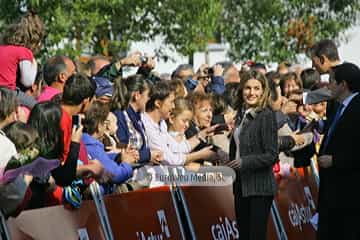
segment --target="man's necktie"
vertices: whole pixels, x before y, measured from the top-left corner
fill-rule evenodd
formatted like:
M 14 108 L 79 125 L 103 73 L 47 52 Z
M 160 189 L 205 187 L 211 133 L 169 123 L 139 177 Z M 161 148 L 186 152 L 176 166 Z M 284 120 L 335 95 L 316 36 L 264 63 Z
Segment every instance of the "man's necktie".
M 337 123 L 339 120 L 341 116 L 342 108 L 343 110 L 344 106 L 342 103 L 338 108 L 335 116 L 328 131 L 324 142 L 324 146 L 323 149 L 325 150 L 327 146 L 332 135 Z

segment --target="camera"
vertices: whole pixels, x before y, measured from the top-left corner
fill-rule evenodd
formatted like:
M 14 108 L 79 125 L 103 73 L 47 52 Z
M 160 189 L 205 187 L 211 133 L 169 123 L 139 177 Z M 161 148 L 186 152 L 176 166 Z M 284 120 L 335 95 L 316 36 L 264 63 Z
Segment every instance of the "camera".
M 148 57 L 144 56 L 140 56 L 140 60 L 142 65 L 146 64 L 148 61 Z
M 204 74 L 208 76 L 213 76 L 214 74 L 214 69 L 209 67 L 204 69 Z
M 218 134 L 223 134 L 224 131 L 228 131 L 229 129 L 228 125 L 226 124 L 220 124 L 214 129 L 214 133 L 215 135 Z
M 72 124 L 73 128 L 79 129 L 78 128 L 80 127 L 82 120 L 80 116 L 81 115 L 73 115 L 72 118 Z

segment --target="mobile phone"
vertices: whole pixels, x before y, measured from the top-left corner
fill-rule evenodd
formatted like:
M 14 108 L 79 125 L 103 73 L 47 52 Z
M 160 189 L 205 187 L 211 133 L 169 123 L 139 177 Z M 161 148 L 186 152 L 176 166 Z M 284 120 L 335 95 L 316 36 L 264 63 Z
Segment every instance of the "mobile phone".
M 142 65 L 146 64 L 148 61 L 148 57 L 144 56 L 140 56 L 140 60 Z
M 209 67 L 204 69 L 204 74 L 208 76 L 210 76 L 214 75 L 214 69 Z
M 79 128 L 81 123 L 81 119 L 80 115 L 73 115 L 72 118 L 72 125 L 74 129 L 74 126 L 77 130 Z
M 300 134 L 313 131 L 315 129 L 319 126 L 318 125 L 317 121 L 313 120 L 311 122 L 304 126 L 304 128 L 297 133 Z
M 227 124 L 219 124 L 214 130 L 214 134 L 220 134 L 224 132 L 222 131 L 226 131 L 230 129 L 229 128 Z

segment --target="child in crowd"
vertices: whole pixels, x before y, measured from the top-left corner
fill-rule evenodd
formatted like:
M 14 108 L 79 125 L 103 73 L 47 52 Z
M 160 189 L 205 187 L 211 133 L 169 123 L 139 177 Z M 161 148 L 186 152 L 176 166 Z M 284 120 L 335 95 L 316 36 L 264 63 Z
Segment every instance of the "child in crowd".
M 0 48 L 0 86 L 4 86 L 14 91 L 18 89 L 16 92 L 21 104 L 31 108 L 36 104 L 35 99 L 24 94 L 25 89 L 31 87 L 34 82 L 37 72 L 37 63 L 34 56 L 40 49 L 42 40 L 45 34 L 45 29 L 42 20 L 35 14 L 29 13 L 17 22 L 9 25 L 3 33 L 2 36 Z
M 176 141 L 168 132 L 166 122 L 170 117 L 175 107 L 174 100 L 175 100 L 174 89 L 166 82 L 160 82 L 155 84 L 151 91 L 150 98 L 146 106 L 146 112 L 143 117 L 146 133 L 149 139 L 149 145 L 151 149 L 158 149 L 164 153 L 164 160 L 160 163 L 167 165 L 185 165 L 191 162 L 209 158 L 215 154 L 208 145 L 199 151 L 193 151 L 195 147 L 199 145 L 202 141 L 201 139 L 205 139 L 210 134 L 212 134 L 212 130 L 210 126 L 206 129 L 200 131 L 190 138 L 187 139 L 180 142 Z
M 170 117 L 168 120 L 169 133 L 177 142 L 181 142 L 185 140 L 186 139 L 185 132 L 188 129 L 193 116 L 193 110 L 188 100 L 184 98 L 177 98 L 174 103 L 175 103 L 175 107 L 171 113 Z
M 2 45 L 0 45 L 0 57 L 1 61 L 0 78 L 0 85 L 5 86 L 13 91 L 19 85 L 26 87 L 30 87 L 33 83 L 35 79 L 37 71 L 37 64 L 34 56 L 40 49 L 42 39 L 45 34 L 45 30 L 42 20 L 36 15 L 30 13 L 23 17 L 17 22 L 9 25 L 7 29 L 4 32 L 2 38 Z M 18 69 L 20 70 L 19 83 L 17 83 L 17 73 Z
M 4 131 L 6 135 L 14 144 L 18 153 L 12 156 L 7 162 L 4 168 L 0 174 L 0 191 L 1 211 L 7 216 L 9 215 L 14 216 L 18 215 L 23 209 L 27 207 L 30 202 L 32 192 L 29 186 L 34 177 L 43 177 L 48 175 L 51 170 L 59 166 L 59 160 L 51 160 L 40 158 L 38 158 L 40 152 L 36 143 L 39 137 L 38 133 L 34 128 L 27 124 L 20 122 L 13 122 L 5 127 Z M 9 199 L 6 201 L 2 201 L 5 199 Z

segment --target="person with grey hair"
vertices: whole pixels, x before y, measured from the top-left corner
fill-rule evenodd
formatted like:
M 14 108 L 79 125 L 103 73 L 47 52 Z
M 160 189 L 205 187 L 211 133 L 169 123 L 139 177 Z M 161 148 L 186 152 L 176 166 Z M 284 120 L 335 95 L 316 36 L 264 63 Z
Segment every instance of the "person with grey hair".
M 190 77 L 193 77 L 194 73 L 193 66 L 189 64 L 180 64 L 176 69 L 173 74 L 172 78 L 176 77 L 182 79 L 184 81 Z
M 334 41 L 328 39 L 324 39 L 316 43 L 311 47 L 310 51 L 310 55 L 312 62 L 313 67 L 321 73 L 319 74 L 328 73 L 329 73 L 330 69 L 335 66 L 340 64 L 341 63 L 337 47 Z
M 193 91 L 196 87 L 198 83 L 194 73 L 193 66 L 189 64 L 180 64 L 176 69 L 173 74 L 172 79 L 177 78 L 182 80 L 188 92 L 189 92 Z

